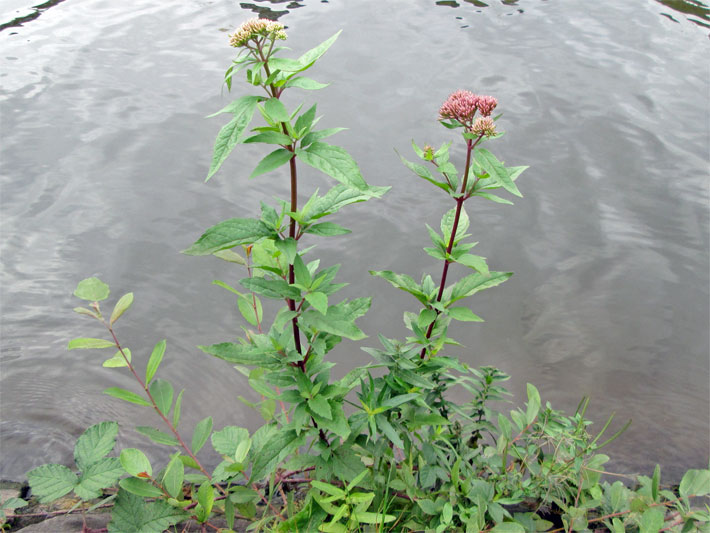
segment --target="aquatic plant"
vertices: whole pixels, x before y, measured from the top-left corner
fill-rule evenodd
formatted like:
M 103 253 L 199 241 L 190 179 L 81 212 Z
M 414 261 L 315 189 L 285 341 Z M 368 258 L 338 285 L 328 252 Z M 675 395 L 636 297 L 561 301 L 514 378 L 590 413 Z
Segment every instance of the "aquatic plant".
M 380 347 L 364 349 L 373 358 L 335 381 L 327 355 L 345 339 L 360 340 L 366 335 L 355 322 L 370 308 L 370 297 L 336 300 L 343 283 L 335 282 L 339 265 L 324 265 L 312 255 L 310 238 L 343 236 L 350 231 L 330 219 L 349 204 L 379 199 L 389 188 L 368 185 L 348 151 L 324 141 L 343 128 L 317 129 L 317 107 L 288 109 L 280 99 L 287 89 L 317 90 L 327 86 L 303 75 L 333 45 L 339 33 L 294 60 L 281 56 L 285 28 L 276 22 L 254 19 L 244 23 L 229 39 L 240 51 L 224 76 L 228 90 L 241 70 L 258 93 L 241 96 L 217 113 L 232 117 L 217 135 L 207 179 L 211 178 L 238 145 L 257 143 L 273 147 L 250 174 L 252 178 L 287 167 L 291 194 L 272 205 L 262 202 L 259 218 L 233 218 L 214 224 L 183 252 L 191 256 L 215 256 L 246 270 L 238 289 L 218 279 L 215 283 L 234 294 L 245 325 L 243 336 L 199 348 L 235 366 L 262 399 L 249 404 L 260 411 L 266 423 L 254 432 L 233 425 L 214 430 L 211 416 L 198 422 L 187 439 L 180 426 L 184 390 L 176 394 L 172 383 L 156 376 L 168 347 L 165 339 L 155 345 L 143 372 L 116 333 L 115 324 L 132 305 L 133 293 L 122 295 L 108 316 L 100 305 L 110 296 L 109 287 L 96 277 L 80 281 L 74 295 L 89 303 L 74 310 L 98 322 L 107 334 L 105 338 L 84 337 L 69 341 L 69 349 L 106 349 L 114 353 L 103 366 L 128 370 L 138 383 L 138 392 L 112 387 L 104 391 L 113 397 L 152 409 L 161 421 L 161 429 L 141 425 L 135 429 L 150 440 L 171 449 L 170 461 L 156 468 L 144 452 L 131 447 L 110 458 L 118 429 L 114 422 L 103 422 L 88 429 L 79 439 L 74 453 L 79 474 L 62 465 L 43 465 L 27 473 L 34 496 L 47 502 L 73 492 L 86 506 L 114 502 L 108 532 L 159 532 L 182 521 L 196 521 L 204 530 L 233 531 L 236 519 L 249 520 L 251 530 L 296 531 L 583 531 L 600 524 L 613 531 L 696 531 L 710 522 L 710 513 L 691 508 L 691 498 L 710 494 L 710 470 L 689 470 L 675 493 L 661 488 L 659 467 L 651 478 L 639 477 L 637 489 L 601 481 L 608 457 L 598 452 L 626 428 L 604 440 L 611 418 L 597 434 L 590 434 L 586 399 L 570 417 L 543 403 L 537 389 L 529 383 L 525 406 L 506 412 L 493 407 L 508 395 L 502 384 L 509 377 L 494 367 L 472 368 L 452 356 L 458 344 L 448 333 L 452 321 L 482 322 L 463 300 L 506 281 L 512 273 L 490 270 L 486 258 L 474 254 L 465 202 L 477 198 L 503 204 L 513 203 L 499 193 L 522 197 L 516 183 L 526 166 L 507 166 L 483 145 L 500 137 L 495 116 L 497 99 L 462 90 L 452 93 L 439 110 L 439 120 L 447 129 L 458 130 L 467 153 L 461 169 L 450 158 L 451 141 L 436 148 L 411 144 L 420 163 L 401 158 L 405 166 L 452 199 L 453 207 L 443 215 L 438 229 L 426 226 L 433 245 L 424 250 L 443 264 L 438 282 L 428 273 L 418 282 L 409 275 L 385 271 L 370 272 L 417 299 L 418 310 L 405 313 L 404 322 L 411 335 L 402 341 L 379 335 Z M 315 191 L 300 205 L 298 164 L 314 168 L 338 182 L 326 192 Z M 208 442 L 223 459 L 216 467 L 205 464 L 199 454 Z M 272 318 L 265 315 L 262 298 L 284 302 Z M 456 387 L 470 394 L 468 403 L 452 402 L 450 393 Z M 466 273 L 449 283 L 454 267 Z M 252 127 L 257 112 L 264 122 Z M 6 509 L 17 508 L 24 502 L 14 501 Z

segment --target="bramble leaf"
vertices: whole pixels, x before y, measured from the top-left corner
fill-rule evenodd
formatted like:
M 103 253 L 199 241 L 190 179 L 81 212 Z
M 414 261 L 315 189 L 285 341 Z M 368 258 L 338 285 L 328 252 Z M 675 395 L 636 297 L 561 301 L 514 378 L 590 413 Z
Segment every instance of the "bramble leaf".
M 115 484 L 124 473 L 122 466 L 119 459 L 115 457 L 109 457 L 93 463 L 85 469 L 82 469 L 78 484 L 74 489 L 75 494 L 83 500 L 88 500 L 100 497 L 103 489 L 111 487 Z
M 82 472 L 91 465 L 101 460 L 113 450 L 118 432 L 118 425 L 116 422 L 109 421 L 96 424 L 88 428 L 77 440 L 74 450 L 75 463 Z
M 32 490 L 33 494 L 39 498 L 40 503 L 48 503 L 57 499 L 71 492 L 78 483 L 78 478 L 70 469 L 62 465 L 52 464 L 45 464 L 30 471 L 27 474 L 28 481 Z
M 111 514 L 111 520 L 108 525 L 108 533 L 123 533 L 127 532 L 136 533 L 161 533 L 172 526 L 188 518 L 189 514 L 169 504 L 163 500 L 157 500 L 153 502 L 146 502 L 140 496 L 129 493 L 125 488 L 119 492 Z

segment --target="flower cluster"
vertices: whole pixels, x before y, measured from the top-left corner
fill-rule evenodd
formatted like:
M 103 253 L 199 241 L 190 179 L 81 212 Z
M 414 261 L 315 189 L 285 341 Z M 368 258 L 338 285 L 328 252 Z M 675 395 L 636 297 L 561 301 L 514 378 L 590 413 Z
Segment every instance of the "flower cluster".
M 448 119 L 457 121 L 469 131 L 473 131 L 474 125 L 474 117 L 477 111 L 482 115 L 476 123 L 479 129 L 483 128 L 486 131 L 494 131 L 494 125 L 492 126 L 486 121 L 484 127 L 483 123 L 478 124 L 481 118 L 490 119 L 491 124 L 490 115 L 497 105 L 497 101 L 494 97 L 478 95 L 466 90 L 458 90 L 450 95 L 441 107 L 439 111 L 439 119 L 444 120 Z
M 258 18 L 252 18 L 241 24 L 234 34 L 230 35 L 230 45 L 234 47 L 240 47 L 244 46 L 251 40 L 255 40 L 261 37 L 266 37 L 275 40 L 285 40 L 287 36 L 284 30 L 283 24 L 271 20 Z
M 477 118 L 472 127 L 471 132 L 479 136 L 484 135 L 490 137 L 494 135 L 496 131 L 495 123 L 493 119 L 489 116 L 482 116 Z

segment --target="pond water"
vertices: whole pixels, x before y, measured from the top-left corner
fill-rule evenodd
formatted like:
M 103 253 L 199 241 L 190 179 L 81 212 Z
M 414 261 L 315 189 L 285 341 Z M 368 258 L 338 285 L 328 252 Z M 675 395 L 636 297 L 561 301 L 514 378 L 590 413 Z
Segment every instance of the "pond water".
M 615 428 L 631 417 L 634 425 L 609 448 L 615 470 L 647 473 L 660 462 L 667 481 L 677 480 L 684 469 L 707 467 L 710 424 L 709 379 L 708 151 L 710 144 L 709 6 L 697 1 L 466 0 L 255 1 L 183 0 L 179 2 L 75 0 L 48 2 L 33 10 L 22 0 L 10 0 L 2 9 L 0 89 L 2 141 L 1 237 L 1 478 L 21 478 L 28 469 L 46 462 L 70 463 L 74 439 L 89 425 L 108 418 L 121 422 L 120 445 L 146 448 L 154 458 L 166 456 L 132 431 L 132 424 L 159 424 L 147 411 L 100 394 L 108 386 L 134 387 L 126 371 L 102 368 L 98 352 L 65 350 L 69 338 L 102 335 L 92 322 L 72 313 L 76 281 L 96 274 L 111 285 L 114 297 L 133 290 L 136 302 L 116 329 L 137 360 L 145 360 L 155 341 L 169 340 L 162 376 L 185 388 L 184 428 L 212 413 L 217 428 L 231 423 L 255 428 L 260 419 L 237 399 L 249 393 L 243 379 L 228 364 L 205 355 L 194 346 L 229 340 L 239 332 L 240 322 L 232 297 L 210 283 L 216 278 L 235 283 L 242 273 L 213 258 L 194 258 L 179 254 L 206 228 L 225 218 L 254 215 L 258 200 L 286 192 L 283 172 L 247 182 L 248 173 L 265 152 L 258 146 L 241 148 L 208 184 L 203 183 L 221 118 L 204 119 L 231 100 L 220 83 L 234 51 L 227 44 L 228 32 L 258 11 L 288 25 L 290 47 L 301 52 L 343 28 L 343 34 L 314 70 L 313 77 L 333 84 L 316 95 L 324 127 L 348 126 L 333 142 L 351 151 L 371 185 L 393 185 L 385 199 L 347 208 L 337 219 L 354 235 L 319 242 L 324 264 L 342 263 L 341 280 L 351 283 L 344 295 L 374 294 L 372 309 L 359 323 L 371 337 L 359 345 L 375 345 L 377 332 L 403 338 L 402 314 L 415 300 L 367 274 L 367 269 L 389 269 L 419 278 L 424 271 L 438 274 L 441 266 L 420 250 L 429 243 L 424 224 L 435 225 L 450 203 L 402 167 L 393 149 L 410 156 L 410 140 L 435 145 L 454 137 L 435 122 L 439 105 L 453 89 L 464 88 L 498 97 L 505 137 L 490 147 L 509 164 L 531 166 L 518 183 L 524 195 L 513 207 L 477 202 L 468 207 L 472 231 L 492 269 L 515 271 L 512 280 L 471 300 L 471 306 L 487 323 L 456 326 L 452 333 L 466 346 L 454 353 L 469 364 L 493 364 L 514 376 L 509 387 L 519 400 L 529 380 L 554 407 L 573 411 L 583 394 L 593 398 L 588 414 L 599 423 L 616 411 Z M 343 343 L 333 354 L 339 374 L 369 359 L 356 343 Z M 312 170 L 301 170 L 303 195 L 328 182 Z

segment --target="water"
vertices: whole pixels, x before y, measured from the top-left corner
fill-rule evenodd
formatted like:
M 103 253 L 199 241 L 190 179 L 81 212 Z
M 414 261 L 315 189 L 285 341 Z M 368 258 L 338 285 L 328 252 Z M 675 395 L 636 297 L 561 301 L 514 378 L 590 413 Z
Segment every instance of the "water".
M 667 480 L 678 479 L 684 469 L 707 466 L 710 427 L 708 305 L 708 175 L 710 74 L 707 5 L 697 1 L 571 2 L 537 0 L 448 2 L 389 0 L 236 3 L 224 0 L 175 2 L 68 0 L 34 10 L 19 1 L 4 4 L 3 23 L 33 13 L 35 18 L 3 29 L 0 84 L 2 142 L 1 241 L 2 368 L 0 477 L 19 479 L 32 467 L 47 462 L 70 463 L 74 439 L 86 426 L 108 418 L 121 422 L 120 446 L 141 446 L 157 458 L 166 457 L 131 431 L 132 424 L 159 424 L 148 411 L 100 395 L 106 386 L 134 387 L 126 372 L 101 368 L 99 353 L 65 350 L 68 338 L 102 335 L 92 322 L 70 312 L 77 303 L 71 294 L 78 280 L 96 274 L 113 286 L 113 297 L 134 290 L 135 306 L 122 318 L 117 332 L 143 365 L 155 341 L 168 338 L 168 354 L 160 371 L 178 387 L 186 387 L 183 428 L 212 413 L 217 428 L 231 423 L 255 428 L 259 418 L 236 399 L 248 389 L 227 364 L 204 355 L 194 345 L 225 341 L 237 334 L 239 322 L 233 299 L 211 283 L 214 278 L 234 283 L 241 274 L 215 259 L 179 255 L 208 226 L 228 217 L 253 215 L 257 200 L 286 192 L 284 175 L 270 175 L 247 183 L 246 176 L 264 153 L 260 147 L 242 148 L 206 186 L 203 181 L 221 120 L 202 118 L 230 101 L 220 89 L 221 77 L 232 56 L 226 33 L 256 11 L 280 17 L 290 31 L 289 46 L 299 52 L 344 29 L 343 34 L 313 72 L 313 77 L 333 84 L 318 95 L 323 127 L 348 126 L 334 141 L 351 151 L 371 184 L 393 186 L 387 198 L 345 210 L 337 221 L 354 230 L 353 237 L 320 241 L 324 264 L 342 263 L 341 279 L 351 283 L 345 295 L 374 294 L 372 311 L 359 323 L 371 335 L 405 336 L 400 317 L 415 301 L 365 273 L 370 269 L 390 269 L 417 277 L 426 271 L 438 275 L 441 266 L 419 249 L 428 245 L 424 223 L 436 225 L 448 202 L 402 168 L 393 149 L 411 155 L 410 139 L 435 145 L 453 137 L 435 122 L 437 108 L 451 91 L 462 87 L 498 97 L 507 135 L 492 147 L 507 163 L 532 166 L 519 183 L 525 197 L 514 208 L 477 202 L 468 209 L 479 252 L 495 269 L 516 271 L 509 283 L 477 296 L 470 305 L 487 323 L 457 326 L 453 334 L 467 346 L 456 354 L 472 364 L 494 364 L 515 376 L 509 386 L 519 399 L 528 380 L 556 407 L 572 411 L 583 394 L 593 397 L 589 414 L 599 422 L 616 410 L 616 427 L 632 417 L 632 428 L 610 448 L 616 470 L 647 473 L 660 462 Z M 342 364 L 337 373 L 369 359 L 351 342 L 332 355 Z M 303 194 L 327 181 L 305 167 L 301 172 Z

